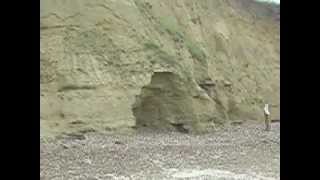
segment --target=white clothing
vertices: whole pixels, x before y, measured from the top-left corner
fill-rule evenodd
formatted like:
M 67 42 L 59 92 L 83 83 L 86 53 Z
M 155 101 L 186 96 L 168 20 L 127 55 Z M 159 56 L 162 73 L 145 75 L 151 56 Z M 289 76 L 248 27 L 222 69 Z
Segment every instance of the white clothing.
M 269 109 L 269 105 L 267 104 L 265 104 L 264 111 L 265 114 L 270 115 Z

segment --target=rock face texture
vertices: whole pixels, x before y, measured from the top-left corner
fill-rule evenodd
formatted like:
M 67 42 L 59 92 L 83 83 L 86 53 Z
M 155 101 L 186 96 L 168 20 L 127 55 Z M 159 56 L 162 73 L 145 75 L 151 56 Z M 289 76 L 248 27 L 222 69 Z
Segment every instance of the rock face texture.
M 63 132 L 95 130 L 99 131 L 146 126 L 184 131 L 205 132 L 218 124 L 235 120 L 262 120 L 264 103 L 270 103 L 271 118 L 279 118 L 280 110 L 280 17 L 274 6 L 249 0 L 89 0 L 41 0 L 40 29 L 40 64 L 41 111 L 40 122 L 42 135 L 58 134 Z

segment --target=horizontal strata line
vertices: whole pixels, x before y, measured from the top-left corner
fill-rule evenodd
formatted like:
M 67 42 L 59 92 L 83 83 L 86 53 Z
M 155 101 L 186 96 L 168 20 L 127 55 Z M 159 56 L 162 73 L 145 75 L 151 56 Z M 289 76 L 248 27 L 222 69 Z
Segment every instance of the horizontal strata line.
M 58 25 L 54 26 L 40 26 L 40 29 L 46 30 L 47 29 L 55 29 L 60 28 L 75 27 L 81 27 L 78 25 Z
M 69 85 L 68 86 L 64 86 L 59 89 L 58 92 L 72 90 L 87 90 L 94 89 L 98 88 L 95 86 L 85 85 L 81 86 Z

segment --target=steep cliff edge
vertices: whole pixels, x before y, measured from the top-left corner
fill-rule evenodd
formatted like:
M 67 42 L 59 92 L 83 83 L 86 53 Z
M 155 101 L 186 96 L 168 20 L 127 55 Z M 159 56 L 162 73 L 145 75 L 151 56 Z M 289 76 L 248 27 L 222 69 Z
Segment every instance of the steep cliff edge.
M 263 103 L 271 104 L 272 118 L 279 118 L 280 110 L 280 31 L 279 18 L 274 10 L 267 5 L 249 0 L 92 0 L 42 0 L 40 19 L 40 64 L 41 112 L 40 116 L 41 134 L 46 135 L 72 131 L 105 130 L 142 126 L 200 132 L 208 131 L 217 124 L 234 120 L 261 120 Z

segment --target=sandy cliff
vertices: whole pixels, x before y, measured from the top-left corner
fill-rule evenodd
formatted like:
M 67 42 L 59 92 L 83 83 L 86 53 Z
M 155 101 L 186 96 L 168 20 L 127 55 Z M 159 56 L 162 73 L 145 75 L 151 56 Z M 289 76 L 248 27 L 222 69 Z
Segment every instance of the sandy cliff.
M 280 109 L 280 18 L 277 10 L 267 5 L 248 0 L 89 0 L 41 0 L 40 28 L 41 58 L 40 98 L 41 108 L 40 121 L 42 134 L 46 135 L 64 132 L 96 130 L 101 131 L 142 126 L 200 132 L 209 130 L 218 124 L 235 120 L 259 120 L 263 119 L 262 109 L 266 101 L 271 105 L 272 118 L 279 119 Z

